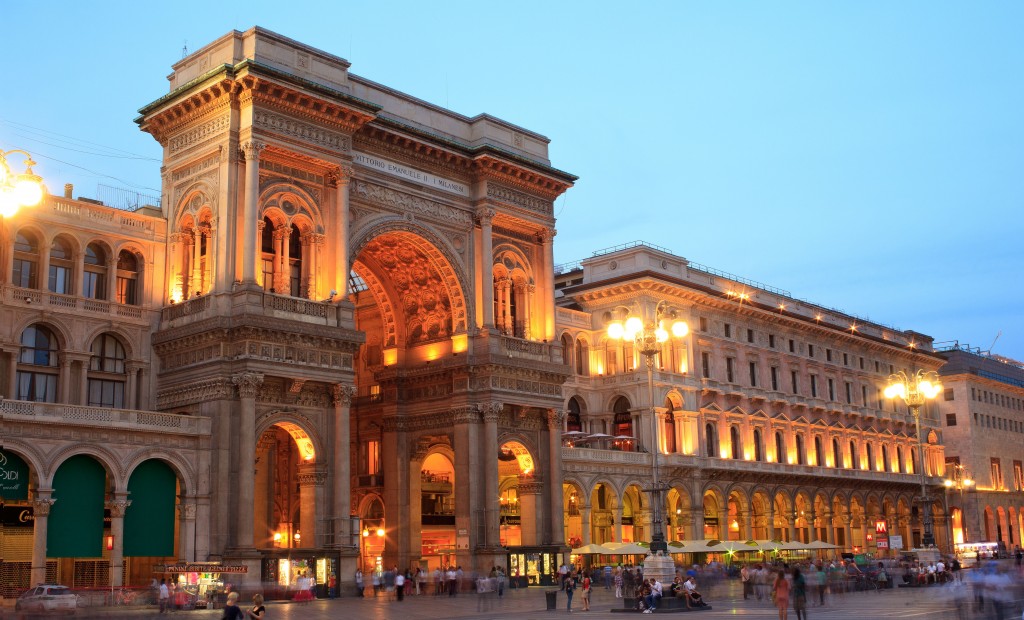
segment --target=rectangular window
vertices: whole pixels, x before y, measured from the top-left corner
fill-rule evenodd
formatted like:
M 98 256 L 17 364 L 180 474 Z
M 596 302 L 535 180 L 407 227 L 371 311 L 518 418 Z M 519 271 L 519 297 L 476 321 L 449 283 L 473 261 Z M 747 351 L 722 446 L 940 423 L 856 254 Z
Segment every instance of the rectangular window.
M 808 344 L 808 356 L 812 358 L 814 357 L 814 345 L 812 344 Z
M 728 357 L 726 359 L 727 381 L 730 382 L 734 382 L 734 366 L 735 362 L 734 358 Z
M 826 361 L 831 362 L 832 360 L 832 350 L 830 349 L 826 349 Z
M 16 258 L 13 262 L 12 285 L 23 288 L 36 288 L 36 265 L 34 262 Z
M 793 394 L 799 394 L 798 383 L 798 373 L 794 369 L 791 373 L 791 385 Z
M 708 332 L 708 322 L 706 317 L 699 317 L 699 328 L 701 332 Z
M 1014 475 L 1014 491 L 1024 491 L 1024 464 L 1019 460 L 1013 461 Z
M 810 375 L 810 379 L 811 397 L 816 399 L 817 395 L 817 375 Z
M 771 376 L 771 380 L 772 390 L 779 391 L 778 382 L 778 373 L 779 369 L 776 367 L 771 367 L 770 372 Z
M 849 381 L 845 383 L 845 388 L 846 400 L 847 404 L 852 404 L 852 385 Z
M 954 392 L 953 388 L 944 388 L 944 401 L 954 401 Z
M 750 385 L 753 387 L 757 387 L 757 367 L 756 362 L 749 362 Z
M 265 292 L 271 292 L 274 287 L 274 257 L 267 258 L 265 254 L 261 261 L 263 278 L 263 288 Z
M 957 421 L 955 412 L 953 413 L 946 413 L 946 426 L 957 426 Z
M 750 329 L 747 329 L 747 342 L 750 343 L 754 343 L 754 330 Z
M 992 488 L 996 490 L 1002 490 L 1004 486 L 1001 470 L 1000 458 L 991 457 L 991 473 L 992 481 L 991 479 Z
M 875 368 L 875 372 L 878 373 L 880 372 L 880 362 L 876 360 L 874 364 Z
M 372 440 L 365 443 L 364 464 L 366 475 L 376 475 L 380 470 L 380 441 Z
M 861 404 L 866 407 L 868 404 L 867 387 L 863 385 L 862 386 L 862 402 Z
M 49 275 L 48 290 L 55 293 L 67 295 L 71 293 L 71 270 L 66 267 L 55 265 L 50 265 L 49 270 Z
M 83 290 L 82 295 L 87 298 L 94 299 L 102 299 L 105 294 L 104 288 L 105 280 L 104 275 L 96 272 L 87 271 L 83 273 Z
M 701 352 L 702 376 L 704 378 L 710 378 L 710 356 L 708 352 Z
M 56 397 L 57 375 L 43 373 L 18 371 L 16 375 L 17 389 L 17 400 L 56 403 Z
M 731 324 L 725 322 L 724 327 L 724 336 L 727 337 L 731 337 Z
M 775 335 L 771 334 L 769 334 L 769 347 L 771 348 L 775 348 L 776 346 L 776 342 Z
M 976 391 L 974 387 L 972 387 L 971 390 L 971 400 L 977 400 Z
M 865 361 L 863 357 L 860 357 L 859 360 L 859 366 L 860 370 L 864 370 L 865 365 Z
M 789 339 L 789 352 L 794 353 L 795 351 L 795 343 L 794 339 Z
M 125 384 L 121 381 L 115 381 L 95 379 L 89 379 L 88 384 L 89 406 L 120 409 L 124 407 L 124 390 Z
M 827 384 L 829 397 L 829 401 L 836 401 L 834 386 L 834 381 L 831 377 L 827 379 Z

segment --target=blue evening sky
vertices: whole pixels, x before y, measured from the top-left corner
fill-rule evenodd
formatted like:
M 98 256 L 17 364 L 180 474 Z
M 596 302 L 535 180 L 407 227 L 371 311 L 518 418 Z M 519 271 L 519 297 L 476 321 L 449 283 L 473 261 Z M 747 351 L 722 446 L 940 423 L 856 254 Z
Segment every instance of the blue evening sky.
M 3 93 L 0 97 L 0 149 L 28 148 L 54 194 L 71 181 L 78 195 L 97 197 L 99 184 L 159 195 L 160 146 L 133 123 L 139 108 L 165 94 L 171 63 L 231 30 L 261 26 L 350 60 L 352 72 L 471 117 L 484 111 L 550 137 L 552 164 L 582 178 L 557 204 L 556 262 L 570 262 L 617 244 L 641 239 L 703 264 L 790 291 L 794 296 L 887 324 L 987 349 L 999 333 L 993 352 L 1024 360 L 1022 205 L 1024 194 L 1024 2 L 859 1 L 838 2 L 347 2 L 180 2 L 167 4 L 128 2 L 5 2 Z

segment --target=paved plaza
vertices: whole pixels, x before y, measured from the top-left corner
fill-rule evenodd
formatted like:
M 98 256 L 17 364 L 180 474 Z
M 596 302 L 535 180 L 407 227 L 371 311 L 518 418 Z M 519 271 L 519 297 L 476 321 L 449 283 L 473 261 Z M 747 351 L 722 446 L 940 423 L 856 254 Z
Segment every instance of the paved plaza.
M 500 599 L 494 594 L 462 593 L 455 597 L 425 595 L 408 597 L 400 603 L 385 596 L 314 601 L 307 604 L 273 602 L 268 605 L 267 620 L 318 620 L 355 619 L 437 620 L 461 618 L 540 620 L 567 616 L 565 594 L 558 592 L 556 611 L 546 611 L 546 588 L 532 588 L 525 590 L 510 590 Z M 965 618 L 971 619 L 994 618 L 988 609 L 982 612 L 973 611 L 968 588 L 958 590 L 966 596 L 964 614 L 958 615 L 956 604 L 957 589 L 947 586 L 933 586 L 926 588 L 888 590 L 878 593 L 854 593 L 832 597 L 824 607 L 813 606 L 808 609 L 808 618 L 869 620 L 878 619 L 918 618 L 931 620 Z M 707 597 L 713 608 L 709 611 L 692 612 L 705 619 L 738 617 L 773 619 L 779 616 L 768 601 L 743 600 L 738 581 L 730 581 L 711 590 Z M 583 612 L 576 596 L 572 616 L 599 619 L 624 618 L 630 615 L 609 611 L 622 605 L 611 592 L 600 587 L 594 590 L 590 612 Z M 77 618 L 106 617 L 158 617 L 154 609 L 93 608 L 78 610 Z M 166 617 L 181 620 L 214 620 L 222 617 L 222 610 L 216 609 L 167 613 Z M 1004 618 L 1020 618 L 1022 600 L 1016 600 Z M 5 617 L 14 620 L 31 620 L 7 610 Z M 795 620 L 795 614 L 791 609 L 789 619 Z M 672 617 L 691 617 L 686 614 Z

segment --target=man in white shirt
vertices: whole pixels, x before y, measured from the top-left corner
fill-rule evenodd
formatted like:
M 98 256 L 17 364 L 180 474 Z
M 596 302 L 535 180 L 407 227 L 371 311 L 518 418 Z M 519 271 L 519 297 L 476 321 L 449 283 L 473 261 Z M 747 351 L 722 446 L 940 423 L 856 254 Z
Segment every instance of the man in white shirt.
M 395 582 L 397 601 L 404 601 L 405 579 L 404 573 L 396 568 L 396 573 Z
M 159 613 L 165 613 L 169 598 L 169 590 L 166 583 L 166 579 L 161 579 L 159 587 L 158 601 L 159 603 Z

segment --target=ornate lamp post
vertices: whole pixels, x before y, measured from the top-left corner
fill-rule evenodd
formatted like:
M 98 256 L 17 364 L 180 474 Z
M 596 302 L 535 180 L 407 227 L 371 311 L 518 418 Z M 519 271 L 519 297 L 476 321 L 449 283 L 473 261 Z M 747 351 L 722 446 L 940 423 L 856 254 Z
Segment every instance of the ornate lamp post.
M 918 442 L 921 486 L 921 494 L 919 501 L 922 510 L 923 530 L 922 545 L 927 546 L 935 546 L 933 527 L 932 508 L 927 490 L 923 442 L 920 427 L 920 409 L 925 402 L 933 399 L 943 390 L 938 375 L 933 371 L 916 370 L 909 376 L 903 371 L 890 375 L 884 394 L 889 399 L 899 397 L 905 402 L 914 418 Z
M 651 554 L 667 553 L 667 542 L 665 538 L 662 517 L 662 489 L 659 479 L 659 445 L 658 420 L 654 400 L 653 377 L 654 356 L 662 351 L 662 344 L 673 338 L 684 338 L 688 332 L 688 324 L 676 318 L 676 312 L 668 307 L 666 301 L 660 301 L 655 308 L 653 318 L 646 320 L 631 311 L 624 320 L 613 320 L 608 324 L 607 331 L 609 338 L 617 340 L 632 341 L 637 351 L 645 357 L 648 383 L 648 395 L 652 413 L 653 439 L 652 453 L 653 485 L 648 489 L 653 507 L 652 522 L 653 531 L 650 546 Z
M 44 192 L 41 177 L 32 171 L 32 166 L 36 164 L 25 150 L 12 150 L 6 151 L 0 150 L 0 219 L 12 216 L 22 207 L 29 207 L 37 205 L 42 200 Z M 25 155 L 25 173 L 15 174 L 10 166 L 7 157 L 14 154 Z
M 964 490 L 974 485 L 974 481 L 966 471 L 966 468 L 960 463 L 953 464 L 953 477 L 950 479 L 945 479 L 944 483 L 947 489 L 955 489 L 959 491 L 960 499 L 961 529 L 963 538 L 962 543 L 968 543 L 968 533 L 966 521 L 966 511 L 964 503 Z

